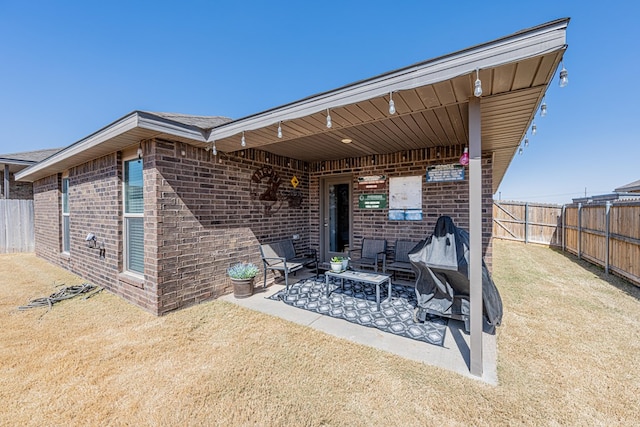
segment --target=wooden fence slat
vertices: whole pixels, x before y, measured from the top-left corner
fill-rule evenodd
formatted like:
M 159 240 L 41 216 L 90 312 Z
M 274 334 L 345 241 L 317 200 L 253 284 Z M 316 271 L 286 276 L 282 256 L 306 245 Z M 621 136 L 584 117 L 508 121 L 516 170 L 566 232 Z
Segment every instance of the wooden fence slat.
M 32 200 L 26 200 L 0 199 L 0 253 L 25 252 L 33 252 L 35 249 L 34 224 L 34 209 Z

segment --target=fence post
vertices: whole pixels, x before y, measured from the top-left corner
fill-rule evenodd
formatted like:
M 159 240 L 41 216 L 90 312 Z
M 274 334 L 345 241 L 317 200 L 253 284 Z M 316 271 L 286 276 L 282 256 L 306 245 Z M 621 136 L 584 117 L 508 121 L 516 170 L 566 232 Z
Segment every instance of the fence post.
M 610 214 L 611 202 L 607 200 L 606 205 L 606 226 L 605 257 L 605 274 L 609 274 L 609 267 L 610 257 L 609 253 L 610 249 Z
M 561 225 L 562 223 L 562 249 L 564 253 L 566 250 L 566 243 L 565 239 L 566 229 L 566 205 L 563 205 L 561 214 L 562 218 Z
M 528 202 L 525 202 L 525 206 L 524 231 L 524 243 L 527 244 L 528 242 L 528 216 L 529 206 Z
M 582 222 L 581 214 L 582 208 L 582 203 L 578 203 L 578 213 L 577 211 L 578 218 L 578 233 L 577 238 L 578 242 L 577 243 L 577 251 L 578 259 L 581 259 L 581 242 Z

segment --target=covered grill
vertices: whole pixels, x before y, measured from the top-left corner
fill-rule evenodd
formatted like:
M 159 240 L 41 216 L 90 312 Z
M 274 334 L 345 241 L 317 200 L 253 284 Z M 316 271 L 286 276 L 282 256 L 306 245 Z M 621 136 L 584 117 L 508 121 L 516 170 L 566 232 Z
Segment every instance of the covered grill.
M 441 216 L 436 223 L 433 234 L 415 246 L 409 255 L 410 262 L 417 274 L 416 285 L 416 290 L 418 305 L 416 316 L 418 320 L 424 321 L 428 315 L 436 315 L 464 321 L 466 330 L 469 331 L 469 306 L 470 282 L 468 277 L 469 253 L 469 235 L 466 230 L 456 227 L 449 216 Z M 501 323 L 502 315 L 502 301 L 483 260 L 482 266 L 483 312 L 485 320 L 493 329 Z

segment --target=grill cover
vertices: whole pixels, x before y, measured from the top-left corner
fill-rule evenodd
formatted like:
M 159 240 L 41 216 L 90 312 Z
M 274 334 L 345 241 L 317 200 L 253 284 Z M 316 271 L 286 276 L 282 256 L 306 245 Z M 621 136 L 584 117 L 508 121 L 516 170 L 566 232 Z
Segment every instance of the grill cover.
M 441 216 L 437 221 L 432 235 L 418 244 L 409 254 L 409 258 L 412 265 L 417 272 L 416 291 L 418 302 L 417 318 L 424 321 L 428 313 L 464 321 L 467 332 L 469 328 L 469 305 L 470 283 L 468 276 L 469 254 L 469 235 L 466 230 L 456 227 L 449 216 Z M 484 316 L 492 331 L 501 323 L 502 315 L 502 300 L 483 260 L 482 265 L 483 308 Z

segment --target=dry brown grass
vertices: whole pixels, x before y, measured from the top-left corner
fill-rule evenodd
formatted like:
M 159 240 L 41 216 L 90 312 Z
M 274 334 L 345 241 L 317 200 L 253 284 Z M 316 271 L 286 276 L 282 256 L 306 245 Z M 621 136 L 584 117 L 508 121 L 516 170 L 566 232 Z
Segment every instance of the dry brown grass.
M 498 333 L 500 385 L 496 387 L 329 336 L 314 330 L 217 300 L 157 318 L 105 292 L 87 300 L 77 298 L 60 303 L 47 313 L 45 308 L 19 312 L 17 306 L 55 291 L 54 284 L 78 285 L 81 280 L 30 255 L 0 255 L 0 425 L 416 425 L 630 425 L 640 419 L 640 290 L 614 277 L 605 278 L 598 269 L 546 248 L 499 241 L 495 242 L 494 277 L 505 302 L 505 317 Z

